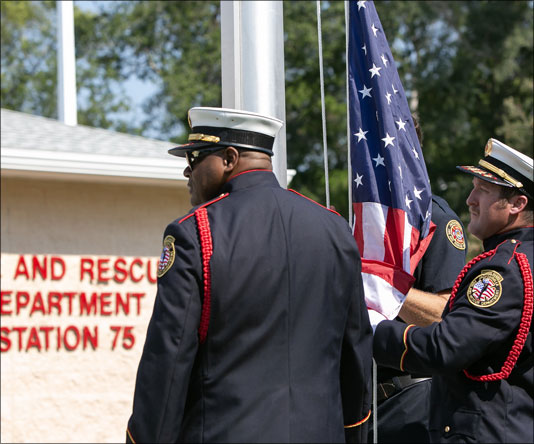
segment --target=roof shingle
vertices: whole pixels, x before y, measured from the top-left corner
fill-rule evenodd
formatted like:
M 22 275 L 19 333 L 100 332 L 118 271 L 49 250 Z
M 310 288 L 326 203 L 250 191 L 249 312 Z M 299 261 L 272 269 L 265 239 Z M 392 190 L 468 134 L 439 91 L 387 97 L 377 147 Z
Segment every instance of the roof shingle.
M 70 126 L 56 120 L 1 108 L 1 147 L 6 148 L 94 154 L 118 156 L 158 158 L 169 159 L 168 149 L 176 145 L 168 142 L 107 130 L 80 125 Z

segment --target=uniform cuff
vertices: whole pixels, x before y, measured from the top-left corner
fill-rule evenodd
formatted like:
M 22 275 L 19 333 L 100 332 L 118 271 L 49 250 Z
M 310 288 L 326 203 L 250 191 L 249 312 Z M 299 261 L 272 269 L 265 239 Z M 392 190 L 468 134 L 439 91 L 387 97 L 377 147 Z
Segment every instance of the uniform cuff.
M 368 414 L 361 420 L 353 424 L 347 425 L 344 426 L 345 429 L 357 427 L 363 424 L 370 418 L 371 414 L 371 410 L 369 410 Z

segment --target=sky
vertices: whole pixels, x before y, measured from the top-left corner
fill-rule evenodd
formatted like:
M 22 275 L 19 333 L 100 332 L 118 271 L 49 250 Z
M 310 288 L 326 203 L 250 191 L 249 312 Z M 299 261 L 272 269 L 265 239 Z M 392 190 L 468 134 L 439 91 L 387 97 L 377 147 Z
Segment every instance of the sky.
M 128 113 L 123 113 L 117 115 L 121 117 L 139 123 L 145 116 L 141 106 L 143 101 L 155 92 L 156 88 L 155 84 L 132 77 L 123 84 L 128 98 L 132 100 L 132 111 Z M 91 11 L 95 13 L 99 13 L 101 8 L 105 8 L 109 1 L 89 1 L 75 0 L 74 5 L 82 10 Z M 159 139 L 161 138 L 157 132 L 145 131 L 144 136 Z M 78 100 L 83 103 L 84 97 L 78 97 Z

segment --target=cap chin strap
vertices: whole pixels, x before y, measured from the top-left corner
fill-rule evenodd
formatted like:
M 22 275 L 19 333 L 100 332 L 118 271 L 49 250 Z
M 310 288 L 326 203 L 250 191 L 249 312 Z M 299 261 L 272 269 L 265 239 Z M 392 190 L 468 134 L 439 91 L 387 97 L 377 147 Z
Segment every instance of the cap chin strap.
M 522 188 L 523 186 L 522 182 L 519 181 L 515 179 L 508 174 L 506 172 L 490 163 L 484 160 L 480 160 L 479 165 L 491 171 L 496 174 L 500 177 L 506 180 L 510 183 L 515 187 L 518 188 Z

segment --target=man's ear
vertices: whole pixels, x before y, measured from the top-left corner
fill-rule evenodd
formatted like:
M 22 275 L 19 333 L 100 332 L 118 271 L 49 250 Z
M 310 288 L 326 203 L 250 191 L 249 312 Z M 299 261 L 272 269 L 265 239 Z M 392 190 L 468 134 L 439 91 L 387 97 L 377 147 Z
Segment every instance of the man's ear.
M 528 198 L 524 195 L 515 195 L 508 201 L 511 205 L 510 210 L 510 214 L 514 214 L 512 215 L 519 214 L 526 207 L 528 202 Z
M 238 163 L 239 159 L 239 151 L 235 148 L 231 146 L 227 148 L 226 149 L 223 154 L 223 160 L 224 168 L 225 172 L 232 172 L 236 167 Z

